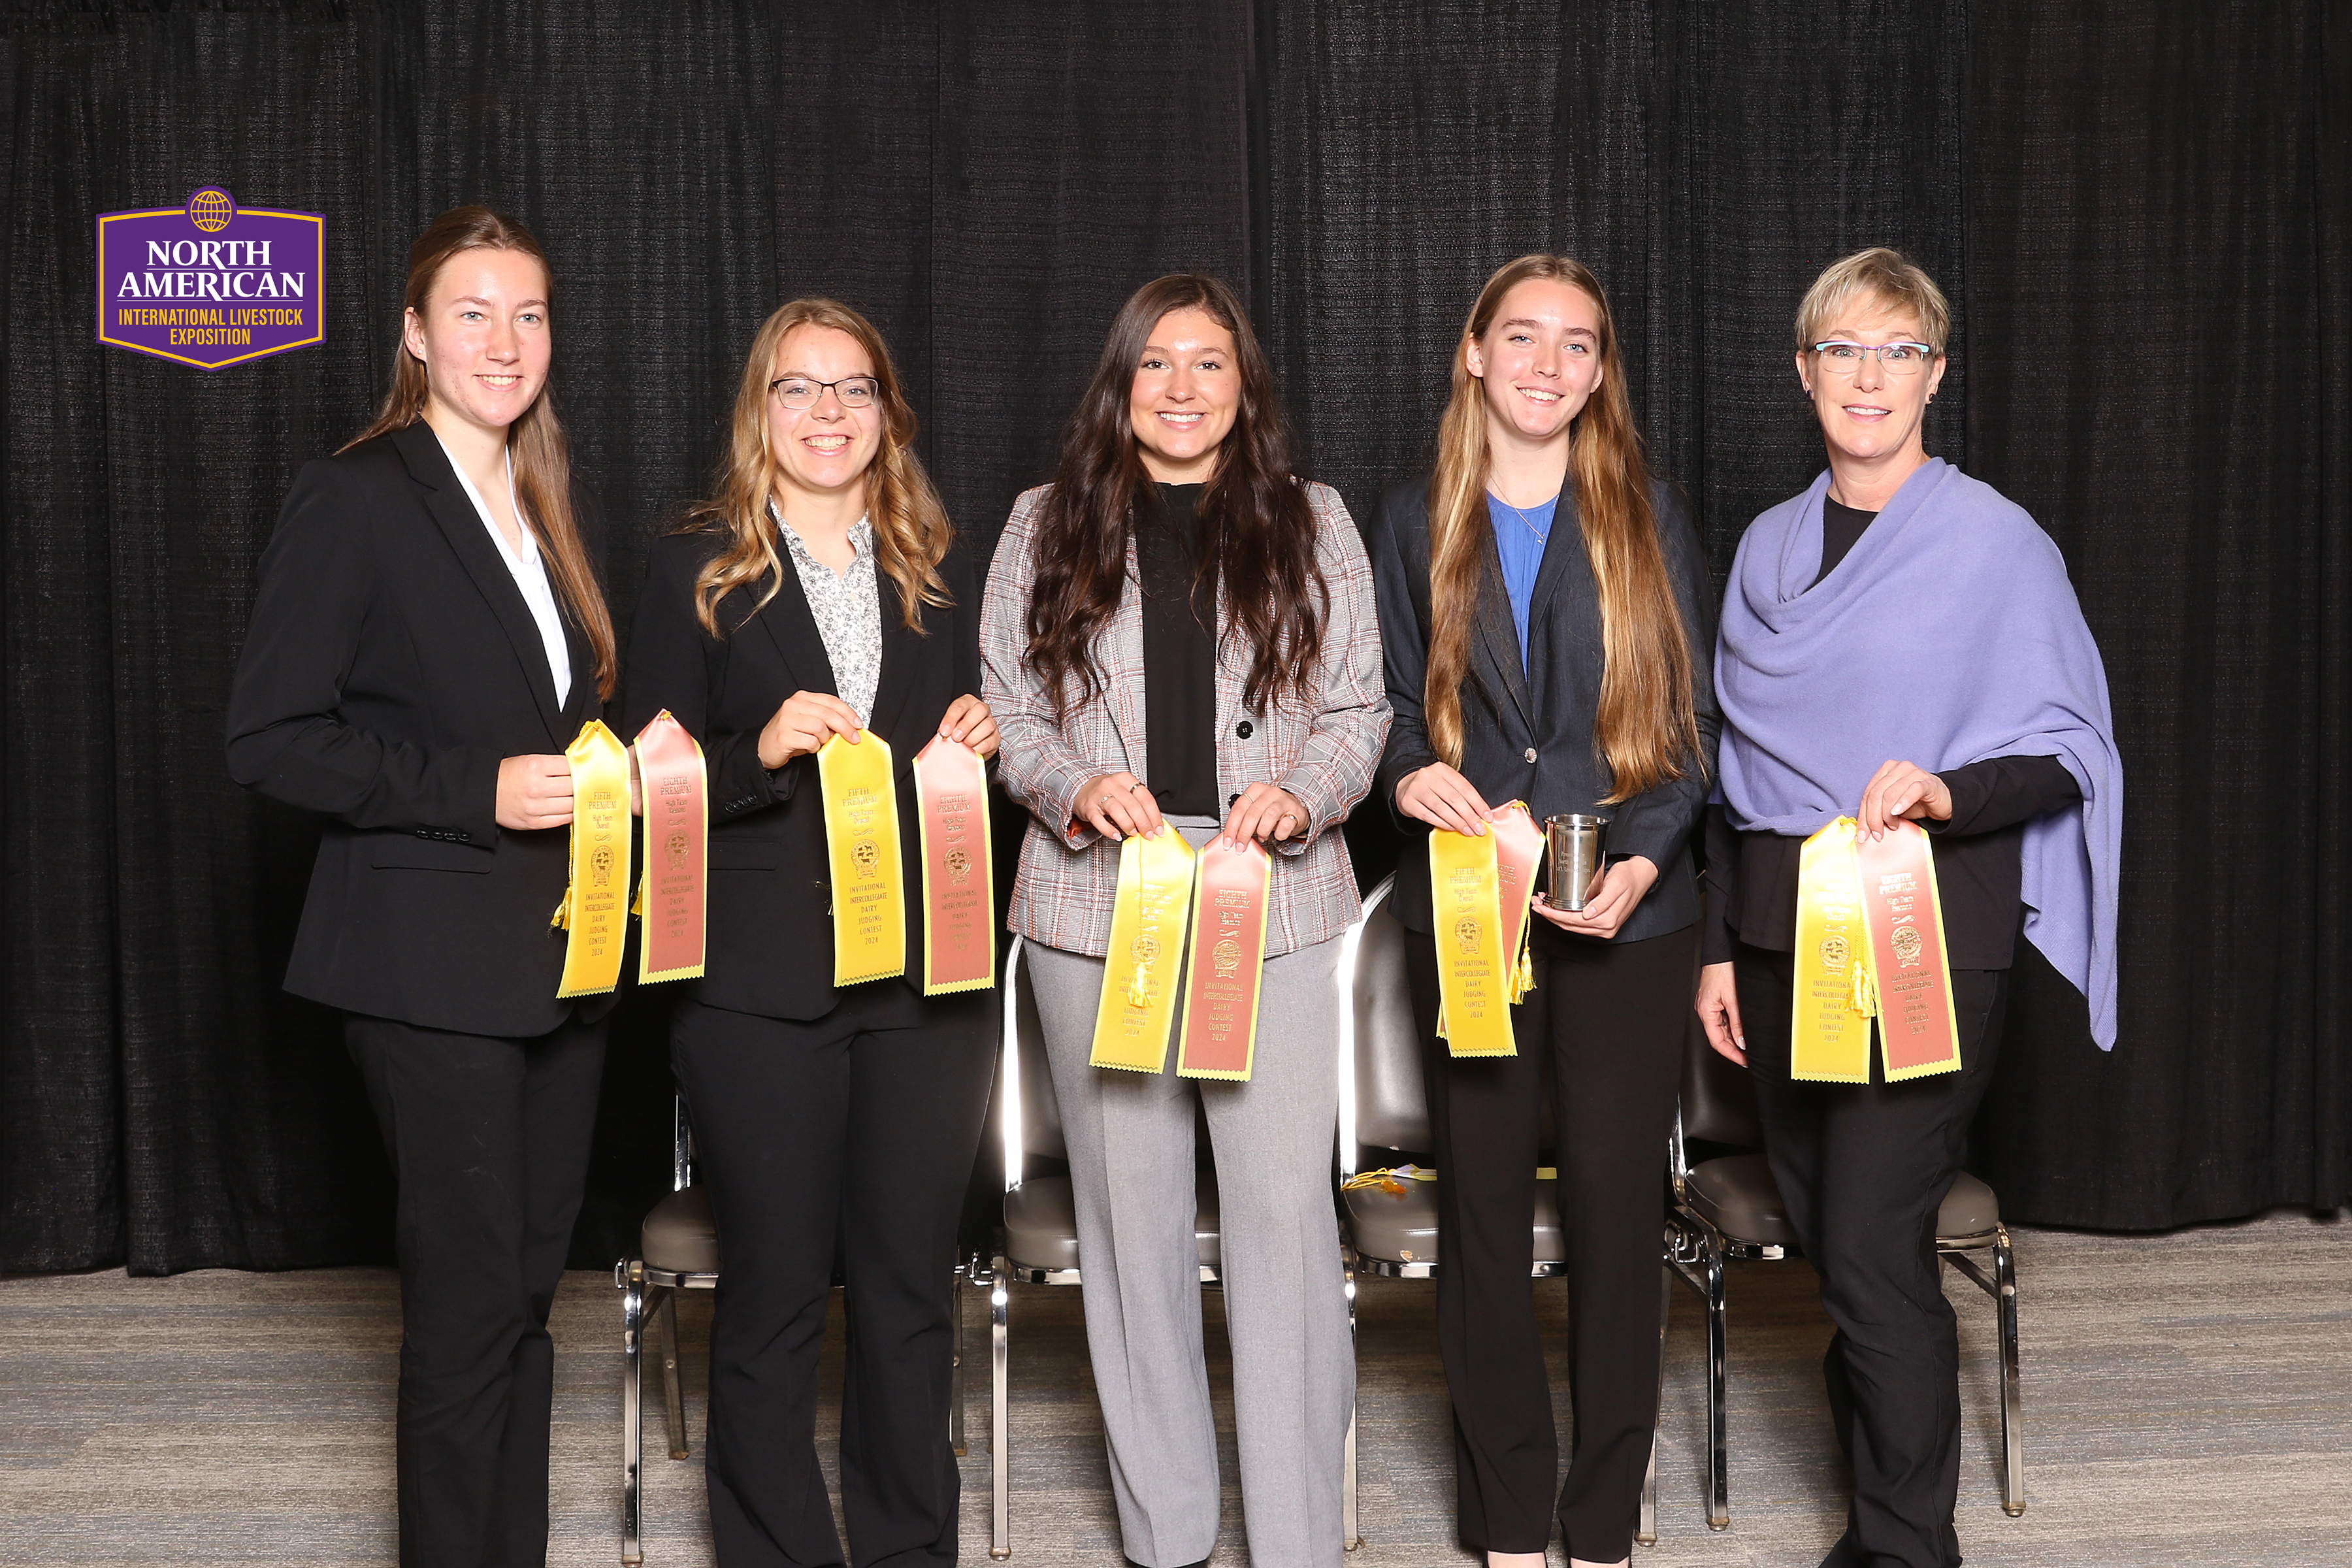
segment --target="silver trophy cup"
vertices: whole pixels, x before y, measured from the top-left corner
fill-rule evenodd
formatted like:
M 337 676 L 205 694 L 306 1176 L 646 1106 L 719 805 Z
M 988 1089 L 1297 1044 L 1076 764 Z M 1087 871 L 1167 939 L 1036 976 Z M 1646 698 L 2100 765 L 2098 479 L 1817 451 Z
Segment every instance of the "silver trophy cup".
M 1571 911 L 1585 910 L 1591 887 L 1603 864 L 1606 831 L 1611 818 L 1595 816 L 1570 814 L 1547 817 L 1546 826 L 1550 870 L 1550 901 L 1557 907 Z

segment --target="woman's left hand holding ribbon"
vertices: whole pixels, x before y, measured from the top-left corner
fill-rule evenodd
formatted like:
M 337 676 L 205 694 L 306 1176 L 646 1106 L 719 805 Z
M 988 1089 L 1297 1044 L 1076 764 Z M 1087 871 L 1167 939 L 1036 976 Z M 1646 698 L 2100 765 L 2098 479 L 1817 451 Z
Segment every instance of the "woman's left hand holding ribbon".
M 978 696 L 969 693 L 957 698 L 943 715 L 939 730 L 940 734 L 964 744 L 984 761 L 992 756 L 998 748 L 1000 739 L 997 726 L 988 704 Z
M 1308 821 L 1307 808 L 1296 796 L 1272 784 L 1263 783 L 1251 784 L 1233 804 L 1219 837 L 1227 849 L 1237 850 L 1258 839 L 1286 840 L 1305 830 Z
M 1882 764 L 1866 785 L 1854 817 L 1863 835 L 1874 839 L 1881 837 L 1898 819 L 1948 821 L 1954 805 L 1949 788 L 1939 776 L 1906 761 L 1889 760 Z

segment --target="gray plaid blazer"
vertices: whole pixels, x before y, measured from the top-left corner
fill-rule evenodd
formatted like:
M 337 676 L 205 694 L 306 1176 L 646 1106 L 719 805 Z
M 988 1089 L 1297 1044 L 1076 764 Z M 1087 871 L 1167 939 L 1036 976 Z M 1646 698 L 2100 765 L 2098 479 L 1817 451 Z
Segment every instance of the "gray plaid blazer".
M 1010 795 L 1031 811 L 1007 923 L 1016 934 L 1057 949 L 1098 957 L 1108 951 L 1120 847 L 1072 819 L 1075 798 L 1089 780 L 1110 772 L 1141 773 L 1147 761 L 1141 614 L 1132 541 L 1129 545 L 1127 589 L 1096 650 L 1107 690 L 1057 725 L 1050 698 L 1026 665 L 1034 518 L 1047 491 L 1043 486 L 1019 497 L 997 549 L 982 609 L 982 690 L 1001 730 L 999 775 Z M 1248 661 L 1243 649 L 1221 649 L 1216 692 L 1218 781 L 1229 801 L 1255 781 L 1276 783 L 1307 806 L 1306 833 L 1276 845 L 1266 952 L 1274 957 L 1338 936 L 1360 911 L 1354 873 L 1339 825 L 1369 789 L 1390 724 L 1372 578 L 1358 531 L 1335 490 L 1311 482 L 1307 487 L 1318 527 L 1318 561 L 1330 595 L 1329 617 L 1312 700 L 1282 700 L 1271 713 L 1247 711 L 1242 702 Z

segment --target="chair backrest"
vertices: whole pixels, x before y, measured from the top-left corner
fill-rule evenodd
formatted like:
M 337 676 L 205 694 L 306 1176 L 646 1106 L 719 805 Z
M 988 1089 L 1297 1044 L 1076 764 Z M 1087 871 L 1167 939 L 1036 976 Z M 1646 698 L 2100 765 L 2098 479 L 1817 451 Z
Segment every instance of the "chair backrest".
M 674 1092 L 673 1110 L 673 1191 L 682 1191 L 694 1184 L 693 1143 L 690 1118 L 682 1092 Z
M 1695 1012 L 1690 1017 L 1682 1066 L 1680 1100 L 1684 1136 L 1741 1148 L 1760 1148 L 1763 1140 L 1749 1072 L 1720 1056 L 1709 1044 Z
M 1066 1152 L 1024 940 L 1015 937 L 1006 961 L 1005 993 L 1008 1016 L 1003 1042 L 1007 1110 L 1019 1117 L 1006 1147 L 1008 1185 L 1019 1185 L 1021 1175 L 1019 1155 L 1031 1154 L 1045 1158 L 1066 1159 Z
M 1391 876 L 1367 895 L 1349 980 L 1355 1028 L 1353 1044 L 1355 1143 L 1365 1147 L 1400 1151 L 1427 1151 L 1433 1146 L 1423 1075 L 1421 1045 L 1406 975 L 1403 930 L 1394 915 Z
M 1362 1148 L 1427 1153 L 1433 1148 L 1423 1075 L 1423 1050 L 1406 973 L 1405 932 L 1395 914 L 1391 876 L 1367 894 L 1350 974 L 1345 977 L 1353 997 L 1354 1142 Z M 1548 1151 L 1555 1146 L 1554 1118 L 1547 1062 L 1539 1104 L 1539 1145 Z

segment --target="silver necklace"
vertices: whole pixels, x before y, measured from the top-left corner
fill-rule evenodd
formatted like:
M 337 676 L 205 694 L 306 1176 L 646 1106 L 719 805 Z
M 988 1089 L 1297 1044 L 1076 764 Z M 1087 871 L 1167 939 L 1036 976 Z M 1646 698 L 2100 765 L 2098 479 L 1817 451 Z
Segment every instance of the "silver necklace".
M 1527 513 L 1490 489 L 1490 498 L 1512 513 L 1535 538 L 1540 547 L 1548 544 L 1549 529 L 1538 530 Z

